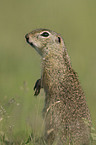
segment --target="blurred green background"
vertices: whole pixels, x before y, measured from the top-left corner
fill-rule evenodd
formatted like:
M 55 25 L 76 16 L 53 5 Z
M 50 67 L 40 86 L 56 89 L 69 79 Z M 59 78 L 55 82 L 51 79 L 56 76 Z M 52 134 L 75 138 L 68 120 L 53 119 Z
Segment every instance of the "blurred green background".
M 40 57 L 34 49 L 28 45 L 25 41 L 24 35 L 34 29 L 41 28 L 46 28 L 51 29 L 61 34 L 63 37 L 71 59 L 73 67 L 78 74 L 79 75 L 79 79 L 86 95 L 86 98 L 91 114 L 94 128 L 96 128 L 96 1 L 94 0 L 40 0 L 15 0 L 4 0 L 0 2 L 0 125 L 0 134 L 6 134 L 8 139 L 15 142 L 18 137 L 18 142 L 24 139 L 26 140 L 28 136 L 32 131 L 36 134 L 41 134 L 43 127 L 42 115 L 41 111 L 43 107 L 44 103 L 44 92 L 42 91 L 38 98 L 34 97 L 34 93 L 33 89 L 35 82 L 40 76 L 40 70 L 41 72 L 40 63 Z

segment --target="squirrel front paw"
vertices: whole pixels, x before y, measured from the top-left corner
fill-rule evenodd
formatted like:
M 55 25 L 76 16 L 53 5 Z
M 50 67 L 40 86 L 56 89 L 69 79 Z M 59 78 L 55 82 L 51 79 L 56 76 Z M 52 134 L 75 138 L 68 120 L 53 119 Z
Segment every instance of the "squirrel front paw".
M 35 92 L 34 96 L 36 96 L 40 93 L 41 85 L 41 79 L 38 79 L 35 84 L 34 88 Z

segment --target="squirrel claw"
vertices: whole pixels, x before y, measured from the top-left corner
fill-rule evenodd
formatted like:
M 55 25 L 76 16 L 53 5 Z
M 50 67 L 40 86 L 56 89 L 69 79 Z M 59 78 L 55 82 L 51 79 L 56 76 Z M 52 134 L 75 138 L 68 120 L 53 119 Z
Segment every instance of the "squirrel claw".
M 35 92 L 34 96 L 36 96 L 40 93 L 41 85 L 41 79 L 38 79 L 35 84 L 34 88 Z

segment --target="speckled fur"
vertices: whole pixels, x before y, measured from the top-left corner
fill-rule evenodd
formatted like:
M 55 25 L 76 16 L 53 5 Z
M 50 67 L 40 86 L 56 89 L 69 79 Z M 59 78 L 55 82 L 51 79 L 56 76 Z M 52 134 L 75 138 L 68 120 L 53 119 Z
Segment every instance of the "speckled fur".
M 44 29 L 40 29 L 32 32 L 27 35 L 27 36 L 31 37 L 32 41 L 33 36 L 36 36 L 36 33 L 40 33 L 44 31 L 46 31 L 50 32 L 53 36 L 53 38 L 56 37 L 55 39 L 59 36 L 61 40 L 60 44 L 54 41 L 54 44 L 50 43 L 51 38 L 47 38 L 45 39 L 46 45 L 45 45 L 40 42 L 40 43 L 47 48 L 43 52 L 43 48 L 42 51 L 42 55 L 41 53 L 42 59 L 42 73 L 41 77 L 42 87 L 44 88 L 45 94 L 45 106 L 43 111 L 43 115 L 45 120 L 45 137 L 44 137 L 48 145 L 52 145 L 54 141 L 57 145 L 90 145 L 90 136 L 91 120 L 89 110 L 87 106 L 84 93 L 80 85 L 77 74 L 72 68 L 68 54 L 62 39 L 60 35 L 52 31 Z M 38 38 L 37 41 L 39 41 Z M 31 42 L 34 43 L 34 41 Z

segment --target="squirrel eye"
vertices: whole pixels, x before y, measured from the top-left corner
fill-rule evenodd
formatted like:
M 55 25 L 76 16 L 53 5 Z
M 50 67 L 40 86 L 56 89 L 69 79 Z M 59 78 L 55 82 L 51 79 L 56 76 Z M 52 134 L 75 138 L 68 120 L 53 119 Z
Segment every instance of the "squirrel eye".
M 41 36 L 46 37 L 50 36 L 49 35 L 49 33 L 45 32 L 44 31 L 41 35 Z

